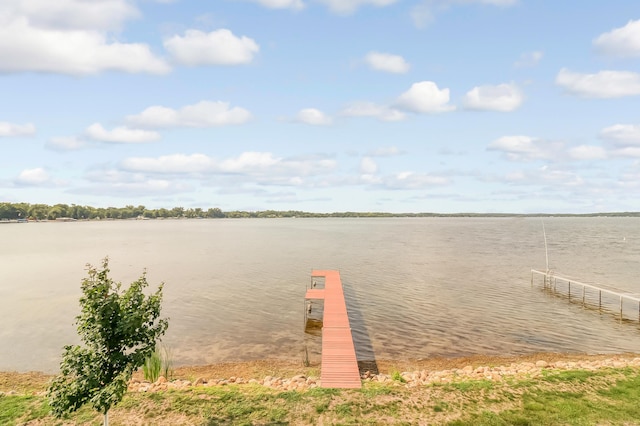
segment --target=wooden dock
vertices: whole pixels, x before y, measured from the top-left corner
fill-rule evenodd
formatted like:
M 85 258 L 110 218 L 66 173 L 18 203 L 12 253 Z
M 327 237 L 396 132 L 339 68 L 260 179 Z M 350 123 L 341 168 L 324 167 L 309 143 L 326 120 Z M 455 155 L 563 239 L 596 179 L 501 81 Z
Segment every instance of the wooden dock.
M 312 288 L 307 290 L 305 299 L 324 299 L 324 306 L 322 336 L 321 374 L 321 386 L 325 388 L 361 388 L 362 384 L 360 377 L 354 345 L 351 332 L 342 285 L 339 272 L 334 270 L 313 270 L 311 278 L 324 278 L 324 288 Z

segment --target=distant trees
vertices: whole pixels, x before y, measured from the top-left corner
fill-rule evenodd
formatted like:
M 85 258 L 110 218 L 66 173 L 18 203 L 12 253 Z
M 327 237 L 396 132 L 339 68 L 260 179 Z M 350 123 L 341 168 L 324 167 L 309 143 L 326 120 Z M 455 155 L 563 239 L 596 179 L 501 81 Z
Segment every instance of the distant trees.
M 50 205 L 44 204 L 12 203 L 2 202 L 0 206 L 0 220 L 15 220 L 19 219 L 42 220 L 55 220 L 61 218 L 70 218 L 79 220 L 110 219 L 126 219 L 145 218 L 149 219 L 162 218 L 195 218 L 199 217 L 218 218 L 223 218 L 227 215 L 218 208 L 211 208 L 205 211 L 201 208 L 191 208 L 175 207 L 169 210 L 165 208 L 155 209 L 148 209 L 143 205 L 134 206 L 97 208 L 90 206 L 60 204 Z
M 32 219 L 36 220 L 55 219 L 65 217 L 81 220 L 86 219 L 133 219 L 142 217 L 148 219 L 193 218 L 309 218 L 338 217 L 342 218 L 393 217 L 535 217 L 561 216 L 570 217 L 592 217 L 596 216 L 619 217 L 640 217 L 640 212 L 617 212 L 582 214 L 553 214 L 467 213 L 444 214 L 440 213 L 399 213 L 377 212 L 350 212 L 318 213 L 291 210 L 283 211 L 274 210 L 254 211 L 230 211 L 224 212 L 218 207 L 209 209 L 176 207 L 170 208 L 149 209 L 142 205 L 134 206 L 98 208 L 89 206 L 58 204 L 51 206 L 44 204 L 10 203 L 0 203 L 0 220 Z

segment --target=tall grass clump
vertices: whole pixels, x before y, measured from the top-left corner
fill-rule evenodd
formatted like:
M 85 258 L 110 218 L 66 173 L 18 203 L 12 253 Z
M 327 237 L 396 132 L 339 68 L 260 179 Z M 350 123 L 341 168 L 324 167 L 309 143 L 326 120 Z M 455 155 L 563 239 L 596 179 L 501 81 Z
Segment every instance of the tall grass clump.
M 162 356 L 162 372 L 163 376 L 167 379 L 171 379 L 173 375 L 173 355 L 170 349 L 163 345 Z
M 162 370 L 162 359 L 159 352 L 157 346 L 154 351 L 145 361 L 142 367 L 145 380 L 147 380 L 153 383 L 158 379 Z

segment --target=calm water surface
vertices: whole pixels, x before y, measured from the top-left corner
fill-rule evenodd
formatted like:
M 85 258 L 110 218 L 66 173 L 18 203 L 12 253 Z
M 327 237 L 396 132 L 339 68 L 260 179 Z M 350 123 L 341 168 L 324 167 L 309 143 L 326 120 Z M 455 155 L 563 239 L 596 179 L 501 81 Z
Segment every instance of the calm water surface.
M 303 333 L 304 295 L 311 269 L 337 269 L 341 273 L 359 359 L 410 358 L 480 354 L 519 354 L 546 351 L 601 353 L 606 352 L 640 352 L 640 326 L 632 321 L 617 321 L 612 315 L 598 313 L 531 287 L 530 268 L 546 268 L 541 219 L 489 218 L 397 218 L 389 219 L 311 219 L 183 220 L 7 224 L 0 227 L 0 370 L 33 370 L 56 371 L 63 345 L 77 343 L 74 320 L 79 311 L 80 281 L 86 274 L 85 263 L 97 264 L 108 254 L 113 278 L 128 284 L 146 268 L 151 286 L 165 281 L 163 314 L 170 317 L 170 326 L 163 343 L 171 349 L 176 364 L 194 364 L 263 358 L 301 359 L 301 351 L 307 343 L 317 357 L 318 340 Z M 574 276 L 582 281 L 603 283 L 640 294 L 640 218 L 549 218 L 545 220 L 551 267 L 561 274 Z M 637 305 L 624 307 L 629 318 L 637 314 Z

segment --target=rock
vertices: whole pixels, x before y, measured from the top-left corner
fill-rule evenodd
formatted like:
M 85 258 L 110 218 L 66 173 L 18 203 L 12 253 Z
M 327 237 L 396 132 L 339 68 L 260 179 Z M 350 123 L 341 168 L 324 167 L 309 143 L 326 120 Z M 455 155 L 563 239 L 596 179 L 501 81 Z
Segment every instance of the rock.
M 536 367 L 543 368 L 549 367 L 547 362 L 543 360 L 540 360 L 535 363 Z
M 156 383 L 166 383 L 167 381 L 166 377 L 162 376 L 161 376 L 157 379 Z
M 206 383 L 207 382 L 203 379 L 205 378 L 199 377 L 201 378 L 197 378 L 193 385 L 196 386 L 202 385 Z
M 472 366 L 470 365 L 466 365 L 462 370 L 464 373 L 469 374 L 473 373 L 474 370 Z

